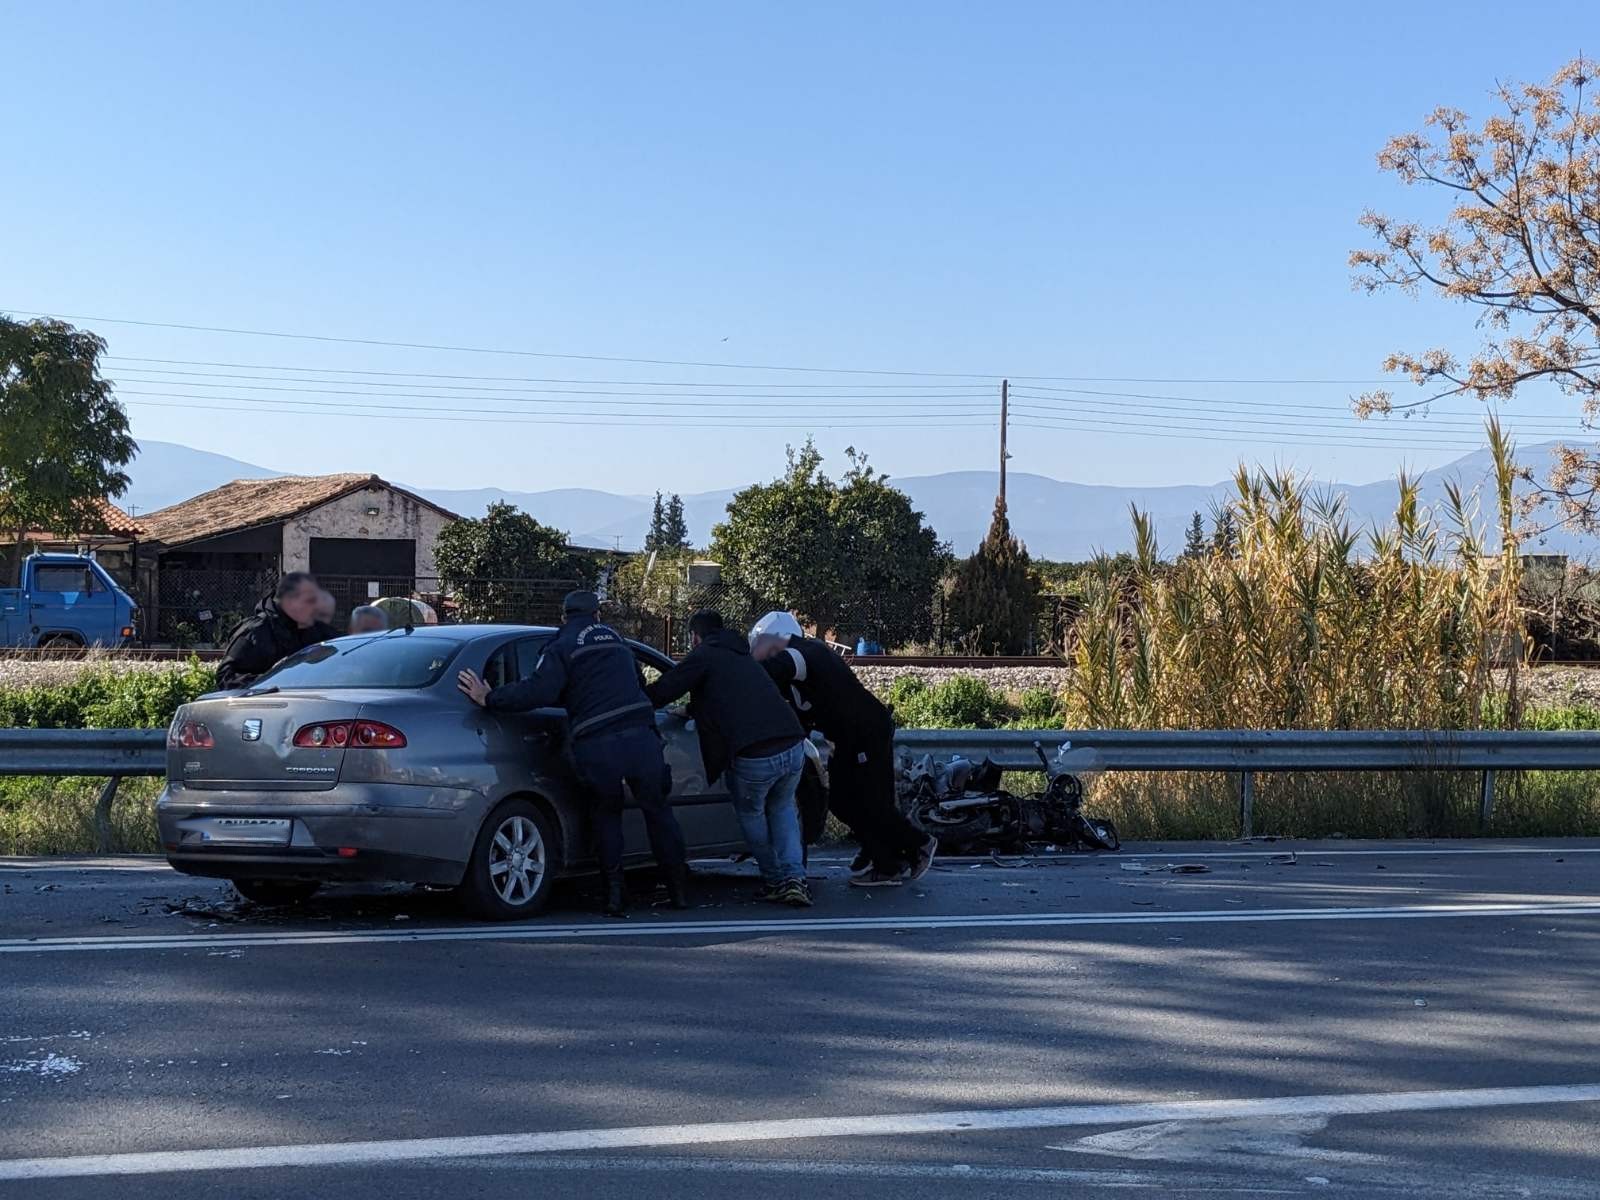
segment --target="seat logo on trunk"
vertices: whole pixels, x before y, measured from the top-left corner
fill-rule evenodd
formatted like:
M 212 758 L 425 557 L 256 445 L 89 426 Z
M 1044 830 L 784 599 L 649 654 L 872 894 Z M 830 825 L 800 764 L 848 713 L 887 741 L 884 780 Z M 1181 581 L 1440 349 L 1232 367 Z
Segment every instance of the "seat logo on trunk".
M 242 730 L 242 738 L 246 741 L 259 741 L 262 730 L 262 723 L 261 719 L 252 718 L 244 720 Z

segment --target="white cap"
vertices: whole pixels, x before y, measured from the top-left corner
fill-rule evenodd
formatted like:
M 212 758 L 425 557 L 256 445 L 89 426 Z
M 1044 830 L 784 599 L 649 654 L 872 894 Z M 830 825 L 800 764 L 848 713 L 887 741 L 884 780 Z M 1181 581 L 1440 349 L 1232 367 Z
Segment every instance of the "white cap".
M 804 637 L 803 630 L 794 616 L 789 611 L 775 610 L 761 617 L 752 628 L 749 636 L 752 643 L 762 637 L 772 636 L 779 637 Z

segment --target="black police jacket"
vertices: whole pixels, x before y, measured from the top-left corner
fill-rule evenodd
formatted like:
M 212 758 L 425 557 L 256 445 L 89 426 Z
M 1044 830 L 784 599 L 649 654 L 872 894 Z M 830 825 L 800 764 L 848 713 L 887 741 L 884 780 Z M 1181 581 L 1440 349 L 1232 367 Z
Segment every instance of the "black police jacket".
M 557 705 L 566 709 L 572 740 L 630 725 L 653 728 L 653 706 L 645 694 L 643 681 L 632 651 L 621 635 L 591 617 L 568 620 L 542 654 L 530 677 L 493 689 L 486 698 L 486 708 L 498 711 L 520 711 Z
M 267 598 L 258 603 L 254 613 L 235 629 L 216 671 L 219 689 L 230 690 L 246 687 L 284 658 L 302 649 L 337 636 L 337 631 L 327 624 L 318 622 L 307 628 L 300 627 L 283 612 L 274 598 Z

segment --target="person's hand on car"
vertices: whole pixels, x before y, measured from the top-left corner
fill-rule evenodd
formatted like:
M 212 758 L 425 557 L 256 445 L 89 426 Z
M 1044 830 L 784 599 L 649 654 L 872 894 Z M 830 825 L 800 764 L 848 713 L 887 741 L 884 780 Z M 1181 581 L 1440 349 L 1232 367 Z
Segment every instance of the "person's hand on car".
M 469 669 L 464 669 L 458 673 L 458 689 L 475 703 L 480 706 L 485 705 L 487 697 L 491 689 L 475 672 Z

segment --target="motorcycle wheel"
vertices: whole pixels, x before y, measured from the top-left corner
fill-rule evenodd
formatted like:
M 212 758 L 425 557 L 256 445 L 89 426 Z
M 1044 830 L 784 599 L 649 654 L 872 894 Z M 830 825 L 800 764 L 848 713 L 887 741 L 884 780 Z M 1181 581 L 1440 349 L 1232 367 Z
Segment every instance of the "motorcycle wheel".
M 1077 815 L 1073 823 L 1073 832 L 1075 840 L 1090 850 L 1117 851 L 1120 847 L 1120 839 L 1114 824 L 1108 820 L 1087 818 Z

